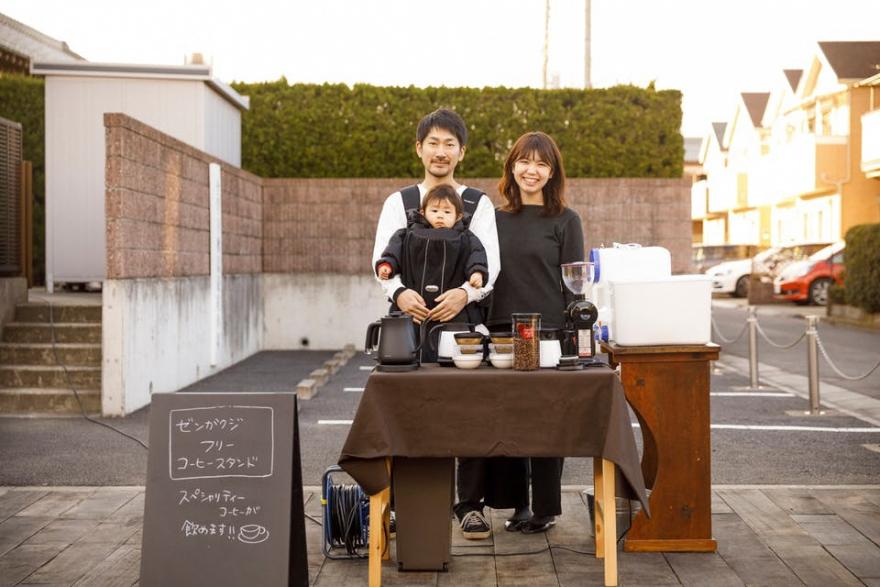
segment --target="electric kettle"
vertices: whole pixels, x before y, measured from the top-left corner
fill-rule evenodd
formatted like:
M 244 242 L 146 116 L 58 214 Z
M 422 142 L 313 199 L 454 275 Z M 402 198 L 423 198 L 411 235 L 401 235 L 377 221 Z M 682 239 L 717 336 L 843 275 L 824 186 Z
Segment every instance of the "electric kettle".
M 369 324 L 366 332 L 365 349 L 366 354 L 377 353 L 376 357 L 379 363 L 377 370 L 382 371 L 404 371 L 416 369 L 419 365 L 417 353 L 421 345 L 416 343 L 414 326 L 411 316 L 401 312 L 395 311 L 375 322 Z

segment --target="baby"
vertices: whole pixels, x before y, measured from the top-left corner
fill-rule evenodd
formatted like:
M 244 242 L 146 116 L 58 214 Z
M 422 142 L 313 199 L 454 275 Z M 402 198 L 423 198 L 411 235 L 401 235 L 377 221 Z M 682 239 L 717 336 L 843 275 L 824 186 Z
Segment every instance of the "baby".
M 377 263 L 375 269 L 379 279 L 386 280 L 399 273 L 404 286 L 418 292 L 425 300 L 429 308 L 434 307 L 436 297 L 448 290 L 459 286 L 467 278 L 470 285 L 476 288 L 481 288 L 488 278 L 488 261 L 482 243 L 465 225 L 462 200 L 453 187 L 444 184 L 434 187 L 425 196 L 420 210 L 413 210 L 408 216 L 408 227 L 395 232 Z

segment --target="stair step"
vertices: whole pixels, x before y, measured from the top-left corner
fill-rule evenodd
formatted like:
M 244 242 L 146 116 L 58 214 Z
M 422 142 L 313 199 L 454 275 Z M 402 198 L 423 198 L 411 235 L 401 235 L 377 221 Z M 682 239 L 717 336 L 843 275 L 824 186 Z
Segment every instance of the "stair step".
M 0 388 L 0 414 L 16 414 L 49 413 L 55 414 L 70 413 L 81 413 L 80 405 L 71 389 L 55 388 Z M 86 413 L 92 414 L 101 413 L 101 391 L 97 389 L 78 389 L 77 391 Z
M 100 344 L 80 343 L 54 344 L 48 343 L 0 343 L 0 365 L 43 365 L 50 366 L 54 365 L 77 366 L 101 366 L 102 348 Z
M 89 343 L 100 344 L 102 340 L 102 329 L 101 324 L 89 323 L 57 323 L 52 324 L 39 322 L 9 322 L 3 328 L 3 342 L 10 343 L 48 343 L 52 341 L 54 325 L 54 337 L 56 343 Z
M 54 323 L 100 323 L 102 319 L 102 305 L 52 305 L 51 310 L 51 318 Z M 15 322 L 50 322 L 50 307 L 46 304 L 32 303 L 16 305 Z
M 101 368 L 76 366 L 64 368 L 60 366 L 4 365 L 0 365 L 0 388 L 66 388 L 73 386 L 79 389 L 101 389 Z

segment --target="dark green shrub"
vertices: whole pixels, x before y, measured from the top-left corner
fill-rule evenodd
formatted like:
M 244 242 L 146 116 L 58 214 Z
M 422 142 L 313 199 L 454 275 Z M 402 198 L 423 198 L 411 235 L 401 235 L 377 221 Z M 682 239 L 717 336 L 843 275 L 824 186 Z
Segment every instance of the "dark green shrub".
M 868 312 L 880 312 L 880 224 L 870 224 L 858 225 L 849 229 L 846 234 L 846 250 L 845 254 L 846 272 L 845 276 L 846 298 L 849 304 L 859 307 Z
M 23 144 L 24 158 L 33 163 L 33 193 L 34 197 L 33 220 L 34 239 L 33 248 L 34 279 L 38 283 L 44 283 L 45 261 L 45 211 L 44 114 L 44 84 L 43 79 L 5 73 L 0 73 L 0 117 L 21 123 L 23 128 Z
M 468 123 L 470 137 L 466 156 L 455 172 L 462 177 L 499 177 L 503 158 L 517 137 L 529 130 L 542 130 L 555 137 L 565 158 L 566 172 L 571 177 L 681 177 L 683 162 L 683 140 L 679 130 L 681 122 L 681 92 L 629 86 L 587 90 L 568 89 L 542 90 L 527 88 L 430 88 L 295 84 L 290 86 L 284 78 L 274 82 L 232 84 L 238 92 L 251 97 L 251 110 L 243 115 L 242 142 L 243 167 L 264 177 L 420 177 L 424 171 L 414 151 L 416 125 L 423 115 L 441 106 L 456 109 Z
M 828 294 L 828 298 L 830 303 L 836 305 L 847 305 L 846 288 L 841 285 L 833 284 L 829 287 Z

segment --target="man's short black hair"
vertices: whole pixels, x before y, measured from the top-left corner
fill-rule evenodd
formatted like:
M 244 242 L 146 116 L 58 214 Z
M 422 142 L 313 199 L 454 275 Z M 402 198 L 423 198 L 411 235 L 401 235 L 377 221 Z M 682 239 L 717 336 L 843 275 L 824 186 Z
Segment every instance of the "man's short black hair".
M 445 108 L 440 108 L 423 117 L 419 123 L 417 129 L 417 142 L 422 143 L 432 128 L 436 128 L 445 130 L 455 135 L 461 146 L 467 145 L 467 130 L 465 122 L 460 115 L 453 111 Z

